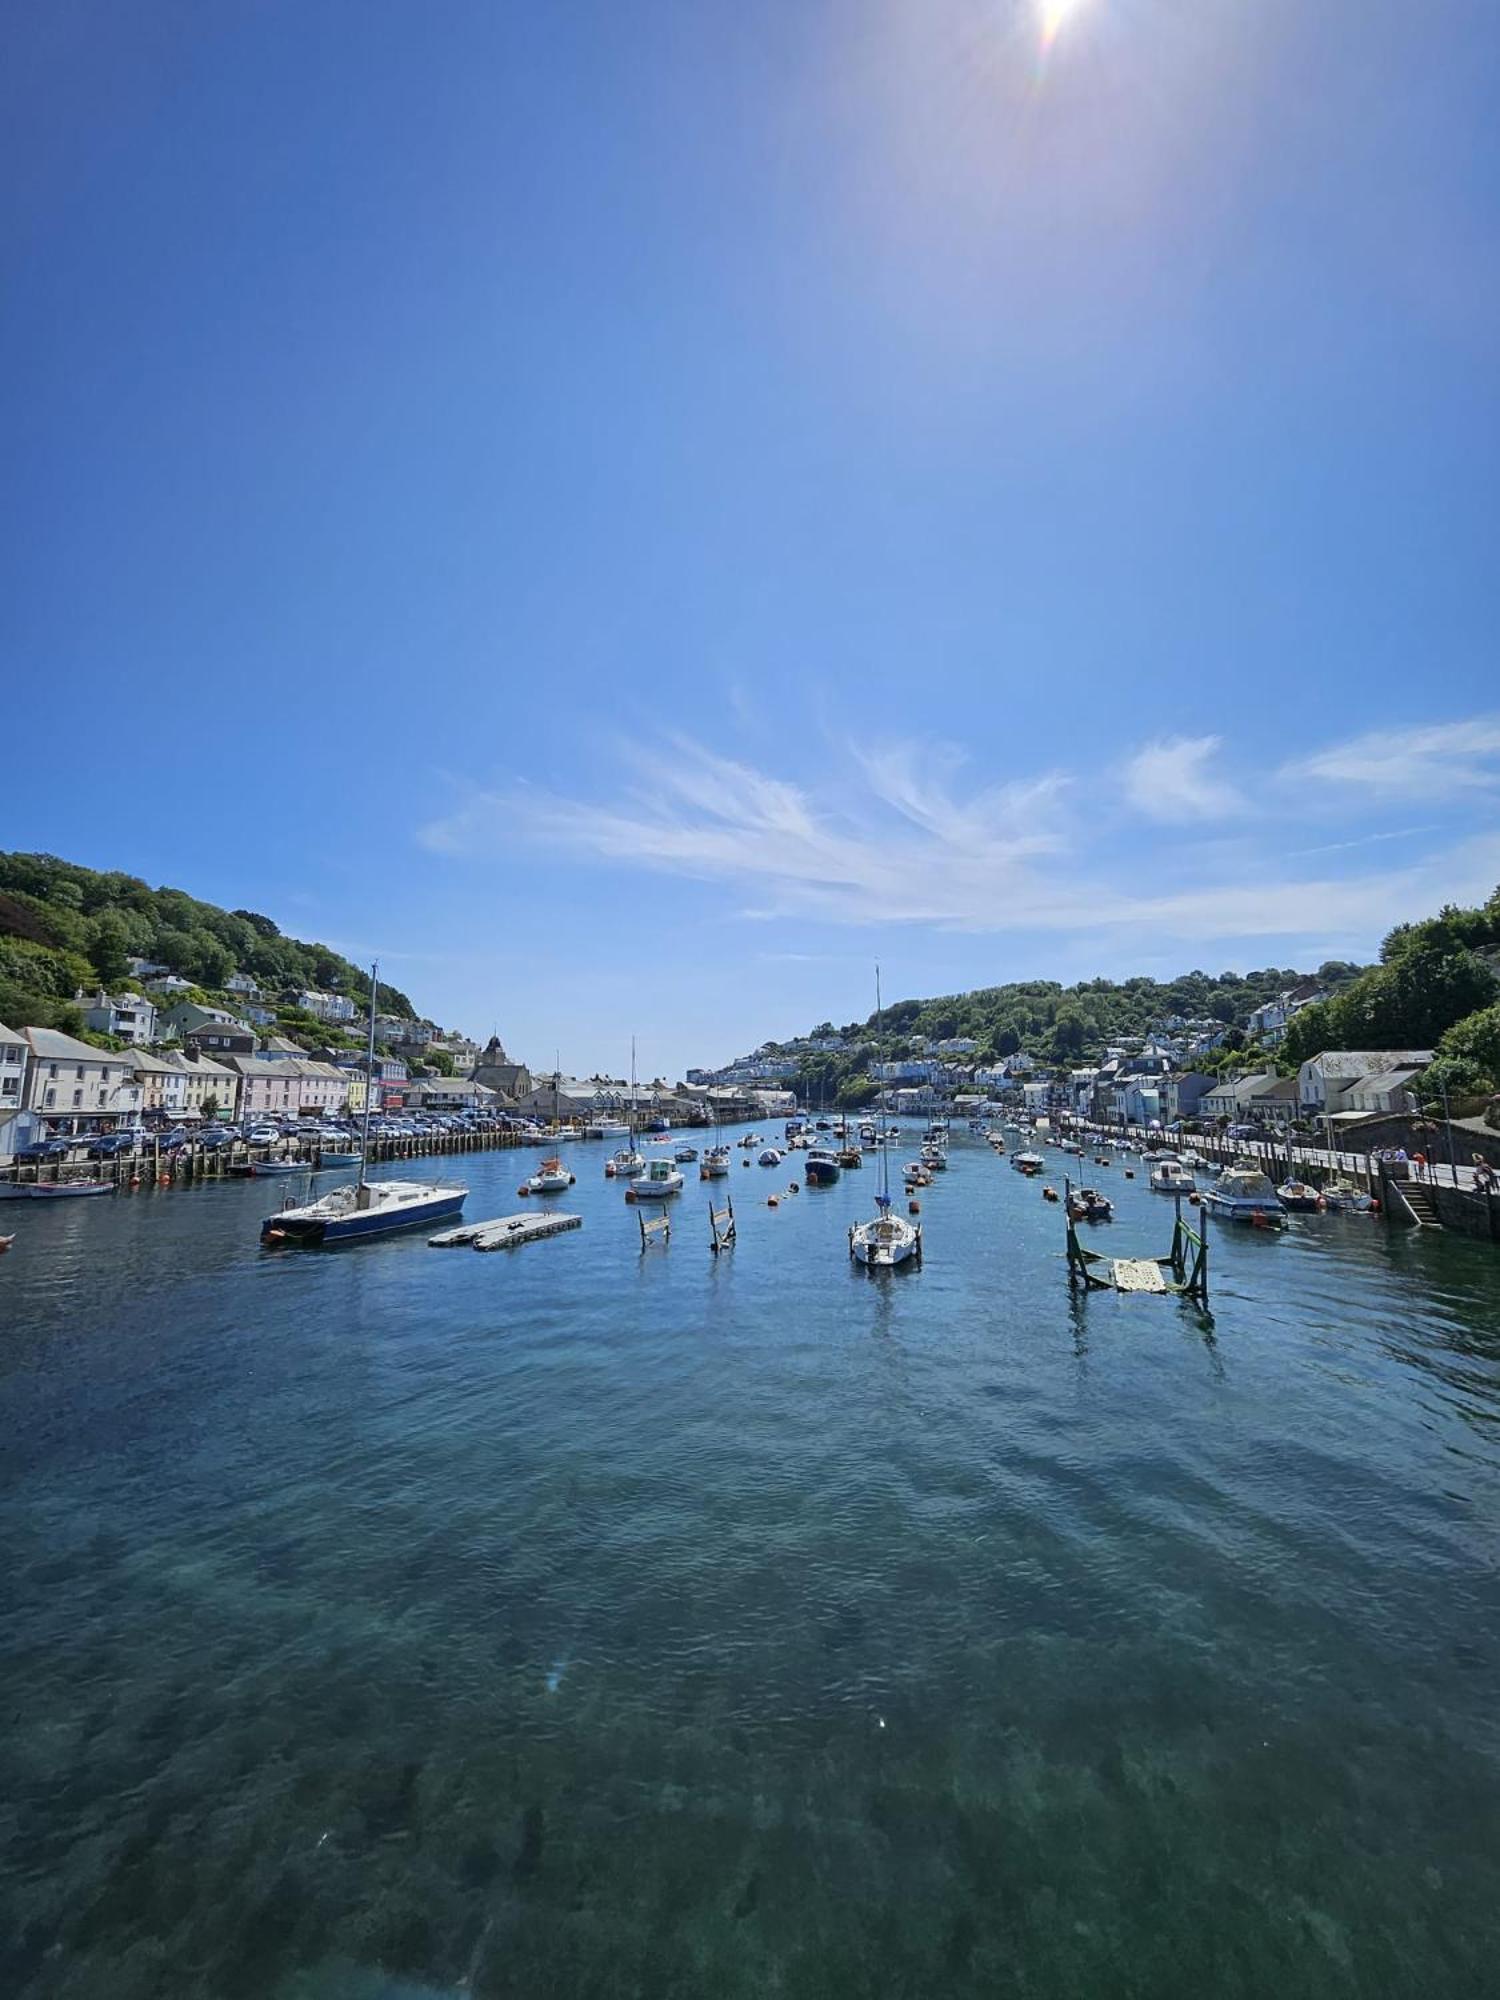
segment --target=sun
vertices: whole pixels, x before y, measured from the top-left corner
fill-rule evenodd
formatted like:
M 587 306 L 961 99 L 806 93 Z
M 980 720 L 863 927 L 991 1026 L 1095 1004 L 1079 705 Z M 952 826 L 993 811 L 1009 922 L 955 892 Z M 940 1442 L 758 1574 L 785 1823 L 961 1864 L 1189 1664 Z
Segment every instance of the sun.
M 1087 6 L 1089 0 L 1036 0 L 1039 14 L 1043 50 L 1050 50 L 1070 20 Z

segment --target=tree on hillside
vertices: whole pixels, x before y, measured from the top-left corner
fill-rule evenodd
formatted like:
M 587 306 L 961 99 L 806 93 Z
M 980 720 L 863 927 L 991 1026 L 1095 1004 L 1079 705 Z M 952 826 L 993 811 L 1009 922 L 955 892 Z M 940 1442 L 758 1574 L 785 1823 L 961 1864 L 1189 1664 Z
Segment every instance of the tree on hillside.
M 1500 1002 L 1470 1014 L 1445 1032 L 1438 1046 L 1442 1058 L 1470 1063 L 1475 1074 L 1469 1088 L 1493 1090 L 1500 1086 Z
M 92 919 L 89 955 L 95 974 L 104 988 L 118 988 L 127 978 L 130 940 L 125 923 L 116 912 L 106 909 Z

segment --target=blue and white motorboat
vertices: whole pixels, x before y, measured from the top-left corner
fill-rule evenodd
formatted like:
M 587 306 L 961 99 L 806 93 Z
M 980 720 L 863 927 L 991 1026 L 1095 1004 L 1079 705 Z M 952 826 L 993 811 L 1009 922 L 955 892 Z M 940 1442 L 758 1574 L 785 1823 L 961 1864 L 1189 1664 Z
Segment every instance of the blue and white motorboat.
M 1223 1220 L 1265 1228 L 1277 1229 L 1286 1227 L 1286 1216 L 1273 1184 L 1259 1168 L 1250 1163 L 1238 1163 L 1224 1169 L 1216 1181 L 1200 1197 L 1201 1205 Z
M 809 1187 L 833 1185 L 839 1179 L 840 1169 L 836 1156 L 832 1150 L 822 1145 L 809 1149 L 804 1165 L 804 1179 Z
M 361 1141 L 360 1170 L 356 1182 L 337 1187 L 318 1199 L 301 1204 L 291 1203 L 262 1223 L 261 1242 L 322 1246 L 363 1240 L 459 1216 L 469 1191 L 463 1184 L 398 1180 L 367 1181 L 367 1172 L 371 1095 L 367 1092 Z M 368 1061 L 370 1074 L 374 1074 L 377 967 L 371 966 Z M 299 1171 L 298 1163 L 258 1162 L 254 1171 Z
M 362 1180 L 333 1190 L 316 1201 L 286 1208 L 265 1220 L 261 1233 L 263 1243 L 291 1242 L 315 1247 L 360 1240 L 459 1216 L 469 1191 L 464 1185 L 390 1180 L 371 1182 Z

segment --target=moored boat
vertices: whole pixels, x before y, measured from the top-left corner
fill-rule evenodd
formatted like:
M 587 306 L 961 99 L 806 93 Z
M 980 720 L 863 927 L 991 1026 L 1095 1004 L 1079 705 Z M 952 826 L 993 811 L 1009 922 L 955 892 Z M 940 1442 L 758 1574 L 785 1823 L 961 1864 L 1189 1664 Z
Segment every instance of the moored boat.
M 848 1237 L 849 1253 L 852 1261 L 869 1269 L 892 1269 L 915 1263 L 919 1268 L 922 1260 L 922 1238 L 920 1226 L 893 1212 L 889 1187 L 890 1148 L 887 1143 L 879 1148 L 879 1190 L 876 1196 L 876 1214 L 872 1219 L 851 1226 Z M 879 1033 L 881 1011 L 879 969 L 876 974 L 876 1028 Z M 837 1156 L 839 1166 L 846 1164 L 846 1154 L 842 1152 Z M 854 1153 L 855 1164 L 859 1164 L 859 1155 Z
M 638 1202 L 663 1200 L 681 1193 L 685 1184 L 684 1175 L 667 1158 L 655 1158 L 650 1161 L 645 1173 L 634 1180 L 626 1193 L 626 1200 Z
M 631 1146 L 617 1151 L 605 1165 L 605 1176 L 633 1178 L 646 1172 L 646 1159 L 640 1152 Z
M 840 1168 L 836 1155 L 831 1149 L 823 1146 L 816 1146 L 809 1149 L 804 1165 L 804 1177 L 808 1186 L 826 1186 L 834 1184 L 839 1178 Z
M 1201 1197 L 1201 1204 L 1221 1219 L 1238 1223 L 1246 1223 L 1265 1228 L 1285 1227 L 1286 1217 L 1271 1180 L 1257 1167 L 1242 1163 L 1225 1168 L 1216 1181 Z
M 1021 1151 L 1010 1156 L 1013 1169 L 1028 1177 L 1035 1177 L 1044 1171 L 1046 1163 L 1043 1157 L 1031 1151 Z
M 1323 1206 L 1323 1199 L 1319 1190 L 1310 1184 L 1290 1178 L 1275 1190 L 1281 1206 L 1290 1212 L 1307 1213 L 1318 1212 Z
M 1150 1170 L 1149 1185 L 1153 1191 L 1170 1195 L 1192 1196 L 1197 1190 L 1197 1184 L 1192 1174 L 1173 1156 L 1160 1156 Z
M 732 1163 L 731 1150 L 727 1146 L 717 1145 L 705 1149 L 700 1162 L 700 1179 L 707 1180 L 728 1176 Z
M 1097 1190 L 1086 1188 L 1072 1188 L 1068 1195 L 1068 1213 L 1072 1219 L 1095 1222 L 1113 1220 L 1113 1203 Z
M 520 1187 L 521 1194 L 547 1194 L 563 1192 L 574 1185 L 575 1176 L 566 1169 L 559 1156 L 551 1156 L 541 1161 L 537 1169 Z
M 767 1147 L 761 1151 L 758 1157 L 758 1163 L 763 1167 L 776 1167 L 782 1163 L 784 1156 L 780 1150 L 774 1147 Z
M 338 1187 L 316 1200 L 288 1206 L 262 1223 L 261 1240 L 268 1243 L 293 1242 L 311 1247 L 366 1239 L 459 1215 L 469 1192 L 465 1185 L 455 1183 L 384 1180 L 374 1184 L 366 1179 L 372 1092 L 367 1092 L 361 1140 L 359 1176 L 355 1182 Z M 368 1059 L 370 1074 L 374 1073 L 378 968 L 372 965 L 369 1008 Z M 276 1162 L 275 1166 L 298 1170 L 297 1163 Z M 265 1163 L 257 1163 L 257 1174 Z

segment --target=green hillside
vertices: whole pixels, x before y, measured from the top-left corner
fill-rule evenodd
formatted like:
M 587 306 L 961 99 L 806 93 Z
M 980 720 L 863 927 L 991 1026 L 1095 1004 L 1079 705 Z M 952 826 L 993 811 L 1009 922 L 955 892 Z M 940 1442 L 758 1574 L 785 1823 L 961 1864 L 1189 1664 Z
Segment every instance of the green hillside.
M 126 959 L 139 956 L 162 963 L 210 996 L 218 996 L 233 972 L 249 973 L 266 991 L 271 1005 L 301 987 L 346 993 L 363 1006 L 368 973 L 325 946 L 284 936 L 270 918 L 249 910 L 228 911 L 172 887 L 155 888 L 124 873 L 95 871 L 42 854 L 0 852 L 0 1021 L 80 1031 L 81 1017 L 72 1002 L 76 989 L 102 986 L 118 991 L 127 981 Z M 415 1011 L 402 991 L 381 983 L 378 1002 L 384 1011 L 409 1016 Z

